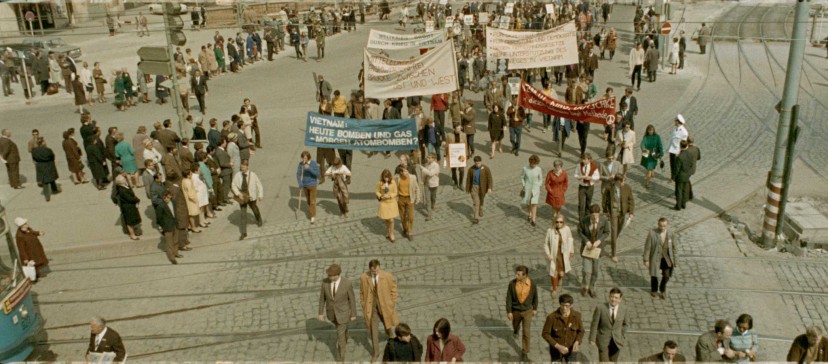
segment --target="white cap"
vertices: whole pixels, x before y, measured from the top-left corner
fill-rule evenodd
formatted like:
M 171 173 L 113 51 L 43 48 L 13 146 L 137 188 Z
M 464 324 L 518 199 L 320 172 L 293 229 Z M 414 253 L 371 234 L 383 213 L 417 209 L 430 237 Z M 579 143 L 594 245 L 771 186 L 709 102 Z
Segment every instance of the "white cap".
M 23 225 L 27 224 L 28 220 L 21 217 L 17 217 L 15 220 L 15 224 L 19 227 L 23 226 Z
M 684 125 L 685 123 L 686 125 L 686 122 L 684 118 L 681 114 L 678 114 L 676 118 L 680 123 Z

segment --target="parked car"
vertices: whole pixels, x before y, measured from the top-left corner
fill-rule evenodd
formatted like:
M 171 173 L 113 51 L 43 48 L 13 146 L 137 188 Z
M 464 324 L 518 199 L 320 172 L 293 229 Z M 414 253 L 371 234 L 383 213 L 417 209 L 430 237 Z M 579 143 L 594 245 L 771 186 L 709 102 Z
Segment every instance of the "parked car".
M 30 62 L 30 58 L 33 48 L 35 51 L 52 52 L 59 55 L 67 55 L 75 60 L 79 60 L 82 56 L 82 52 L 80 47 L 69 45 L 67 44 L 60 38 L 39 39 L 35 38 L 26 38 L 22 42 L 5 45 L 4 47 L 9 47 L 16 51 L 22 51 L 26 53 L 27 63 L 28 65 Z
M 163 7 L 162 3 L 155 3 L 149 5 L 149 9 L 150 13 L 157 15 L 163 15 Z M 189 11 L 188 7 L 184 4 L 179 4 L 180 8 L 180 13 L 186 13 Z

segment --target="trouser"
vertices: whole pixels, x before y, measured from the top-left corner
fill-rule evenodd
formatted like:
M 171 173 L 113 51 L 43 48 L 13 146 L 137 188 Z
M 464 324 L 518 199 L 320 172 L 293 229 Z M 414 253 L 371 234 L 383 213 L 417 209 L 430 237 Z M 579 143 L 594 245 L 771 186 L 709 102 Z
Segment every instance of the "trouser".
M 379 338 L 380 324 L 390 339 L 393 335 L 390 330 L 385 329 L 384 318 L 379 308 L 376 296 L 374 298 L 375 302 L 373 307 L 369 325 L 367 325 L 368 334 L 371 339 L 372 351 L 372 359 L 378 358 L 382 353 L 382 348 L 379 342 Z
M 685 53 L 683 50 L 679 52 L 679 64 L 678 68 L 681 69 L 685 68 L 684 67 Z
M 41 91 L 42 95 L 46 95 L 46 93 L 48 89 L 49 84 L 49 80 L 47 78 L 46 80 L 42 80 L 40 81 Z
M 512 146 L 512 151 L 515 152 L 519 151 L 520 147 L 522 128 L 520 127 L 509 127 L 510 137 L 510 142 Z
M 9 183 L 12 188 L 20 187 L 21 185 L 19 177 L 19 163 L 6 163 L 7 173 L 8 171 L 8 177 Z
M 533 317 L 533 310 L 527 310 L 523 311 L 512 311 L 513 320 L 512 318 L 513 331 L 516 335 L 522 323 L 522 354 L 529 354 L 530 350 L 531 325 Z
M 321 59 L 324 58 L 324 47 L 317 46 L 317 59 Z
M 308 205 L 309 217 L 314 218 L 316 217 L 316 202 L 317 186 L 303 186 L 302 189 L 306 197 L 307 203 Z
M 335 360 L 338 362 L 345 362 L 345 354 L 347 350 L 347 344 L 348 338 L 347 333 L 348 329 L 347 324 L 348 321 L 341 323 L 335 321 L 333 322 L 336 327 L 337 334 L 336 349 L 336 356 Z
M 700 53 L 703 54 L 707 53 L 706 52 L 706 45 L 699 45 L 700 49 Z
M 459 188 L 463 188 L 464 173 L 465 173 L 464 169 L 462 168 L 451 168 L 452 175 L 452 179 L 455 185 L 459 187 Z M 459 179 L 457 178 L 457 174 L 459 171 Z
M 689 182 L 685 181 L 680 182 L 676 180 L 675 185 L 676 206 L 680 209 L 686 208 L 686 204 L 688 199 L 689 186 Z
M 466 142 L 468 150 L 468 155 L 472 155 L 475 153 L 474 144 L 474 134 L 466 134 Z
M 280 36 L 276 38 L 276 41 L 277 51 L 284 51 L 284 43 L 283 36 Z
M 577 357 L 579 353 L 571 353 L 572 347 L 568 347 L 569 353 L 563 356 L 554 346 L 550 346 L 549 349 L 550 354 L 551 362 L 556 363 L 563 363 L 578 362 Z
M 671 180 L 675 180 L 676 166 L 676 162 L 677 154 L 669 153 L 669 157 L 670 171 Z
M 611 211 L 609 220 L 611 227 L 610 247 L 612 252 L 611 256 L 614 257 L 616 256 L 617 246 L 617 238 L 620 233 L 623 226 L 623 214 L 620 214 L 614 211 Z
M 228 194 L 230 191 L 232 180 L 232 174 L 221 174 L 221 180 L 220 187 L 221 185 L 220 193 L 218 199 L 219 203 L 226 203 Z M 229 168 L 225 170 L 230 170 Z
M 212 175 L 211 177 L 213 181 L 213 192 L 209 196 L 210 207 L 214 210 L 219 207 L 219 197 L 221 189 L 221 178 L 217 175 Z
M 196 97 L 199 105 L 199 111 L 203 114 L 204 114 L 206 109 L 205 102 L 205 95 L 203 94 L 196 93 Z
M 582 286 L 594 292 L 596 283 L 601 269 L 600 266 L 600 257 L 596 259 L 586 258 L 582 258 Z M 582 245 L 586 243 L 587 242 L 582 242 Z
M 471 195 L 473 202 L 474 219 L 477 220 L 482 216 L 482 210 L 484 202 L 485 194 L 486 191 L 480 191 L 480 185 L 473 185 L 471 188 Z
M 189 112 L 189 95 L 187 94 L 181 94 L 180 97 L 181 103 L 182 101 L 182 107 L 185 109 L 183 110 L 188 110 L 188 114 Z
M 262 222 L 260 213 L 256 199 L 245 204 L 240 206 L 241 216 L 240 231 L 242 235 L 247 235 L 247 209 L 249 205 L 254 214 L 257 224 L 261 224 Z
M 655 82 L 656 80 L 657 70 L 655 69 L 648 69 L 648 81 L 651 82 Z
M 667 283 L 672 276 L 673 268 L 672 266 L 668 265 L 666 259 L 662 257 L 660 261 L 660 268 L 662 272 L 662 279 L 660 284 L 657 276 L 651 276 L 651 292 L 655 293 L 659 291 L 663 293 L 666 292 L 666 287 Z M 654 262 L 651 262 L 652 265 Z
M 351 168 L 353 156 L 353 150 L 340 149 L 339 148 L 338 153 L 343 164 L 347 166 L 349 170 L 353 170 Z
M 317 150 L 317 155 L 316 160 L 319 165 L 320 169 L 324 170 L 328 167 L 333 165 L 334 161 L 336 158 L 336 151 L 332 148 L 328 148 L 318 147 Z M 324 175 L 319 178 L 324 179 Z
M 579 221 L 589 214 L 589 210 L 592 200 L 594 190 L 594 186 L 587 186 L 579 185 L 578 190 L 578 203 Z
M 576 126 L 576 130 L 578 134 L 578 137 L 581 155 L 583 155 L 586 151 L 590 127 L 588 123 L 584 122 L 578 122 Z
M 176 231 L 176 240 L 178 244 L 178 249 L 184 248 L 185 247 L 190 244 L 189 240 L 188 239 L 188 234 L 186 226 L 185 228 L 177 228 Z
M 71 75 L 65 75 L 64 77 L 65 89 L 67 93 L 71 94 L 73 93 L 73 89 L 72 84 Z
M 543 127 L 547 130 L 552 123 L 552 121 L 553 117 L 549 114 L 542 114 Z M 557 141 L 557 132 L 555 132 L 553 141 Z
M 615 52 L 615 49 L 611 49 L 609 50 L 610 54 L 609 59 L 612 60 L 614 56 Z
M 636 84 L 636 79 L 637 81 L 637 87 L 640 88 L 641 80 L 642 65 L 635 65 L 633 69 L 633 70 L 631 78 L 631 86 L 635 86 Z
M 296 58 L 298 59 L 302 58 L 302 53 L 300 49 L 300 44 L 296 43 L 298 44 L 294 44 L 296 54 Z
M 177 235 L 177 230 L 173 230 L 168 232 L 167 231 L 163 232 L 163 238 L 165 242 L 166 248 L 166 255 L 169 261 L 175 261 L 178 254 Z
M 405 235 L 410 235 L 412 231 L 413 227 L 414 217 L 414 206 L 412 202 L 410 196 L 405 196 L 399 195 L 397 203 L 401 221 L 403 231 Z
M 273 60 L 273 56 L 275 52 L 275 44 L 272 42 L 266 42 L 267 54 L 268 61 L 272 61 Z
M 433 117 L 435 124 L 435 126 L 439 126 L 436 131 L 445 137 L 445 110 L 434 110 L 433 113 Z
M 617 362 L 620 354 L 620 349 L 612 338 L 609 343 L 608 347 L 599 347 L 598 352 L 599 350 L 599 362 Z
M 8 96 L 14 92 L 11 89 L 10 83 L 11 81 L 9 75 L 3 75 L 2 78 L 2 85 L 4 96 Z
M 437 191 L 437 187 L 427 187 L 427 185 L 424 189 L 424 197 L 423 204 L 425 205 L 427 218 L 431 218 L 431 213 L 436 203 Z
M 57 193 L 58 191 L 57 185 L 55 181 L 51 181 L 53 182 L 45 182 L 41 185 L 43 185 L 43 192 L 45 196 L 47 201 L 50 199 L 52 193 Z
M 435 143 L 436 144 L 427 144 L 426 147 L 426 152 L 429 153 L 434 153 L 436 156 L 437 161 L 441 161 L 441 155 L 440 151 L 441 149 L 439 145 Z

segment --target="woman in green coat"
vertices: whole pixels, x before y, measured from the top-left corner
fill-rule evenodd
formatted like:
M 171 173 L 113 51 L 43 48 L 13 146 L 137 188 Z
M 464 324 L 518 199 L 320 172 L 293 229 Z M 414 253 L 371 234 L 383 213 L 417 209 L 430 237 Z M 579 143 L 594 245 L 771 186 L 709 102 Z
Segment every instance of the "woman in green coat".
M 223 48 L 223 43 L 218 43 L 215 48 L 214 46 L 214 51 L 217 62 L 218 67 L 222 73 L 226 72 L 225 66 L 225 62 Z
M 640 164 L 647 170 L 645 187 L 649 188 L 651 179 L 655 173 L 654 171 L 660 160 L 663 155 L 663 146 L 660 136 L 656 133 L 653 125 L 648 125 L 640 146 L 642 153 L 642 155 Z
M 114 105 L 121 111 L 125 111 L 126 97 L 126 90 L 123 77 L 121 71 L 117 71 L 114 81 L 114 88 L 115 98 Z

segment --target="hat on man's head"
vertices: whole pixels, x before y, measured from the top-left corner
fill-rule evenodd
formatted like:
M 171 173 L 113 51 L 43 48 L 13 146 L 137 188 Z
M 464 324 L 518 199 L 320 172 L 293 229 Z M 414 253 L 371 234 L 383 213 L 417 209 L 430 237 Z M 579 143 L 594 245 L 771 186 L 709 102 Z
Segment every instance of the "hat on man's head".
M 203 123 L 203 118 L 201 117 L 197 117 L 195 123 L 197 125 L 202 125 Z
M 684 118 L 681 114 L 678 114 L 676 118 L 680 123 L 684 125 L 685 123 L 686 125 L 686 122 Z
M 340 275 L 342 271 L 340 265 L 335 263 L 329 266 L 326 271 L 327 275 L 332 276 L 336 276 Z
M 20 227 L 28 223 L 27 219 L 20 217 L 18 217 L 14 219 L 16 226 Z

